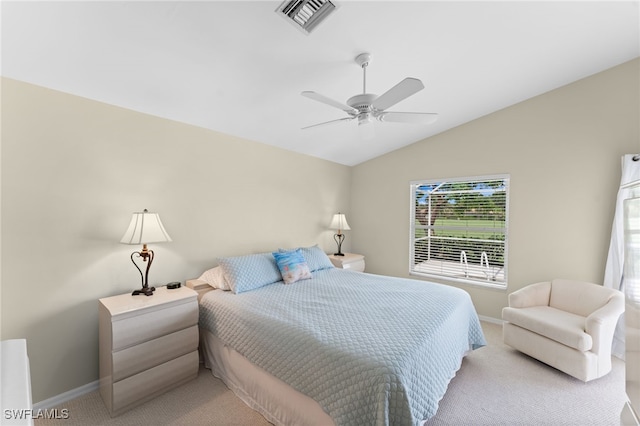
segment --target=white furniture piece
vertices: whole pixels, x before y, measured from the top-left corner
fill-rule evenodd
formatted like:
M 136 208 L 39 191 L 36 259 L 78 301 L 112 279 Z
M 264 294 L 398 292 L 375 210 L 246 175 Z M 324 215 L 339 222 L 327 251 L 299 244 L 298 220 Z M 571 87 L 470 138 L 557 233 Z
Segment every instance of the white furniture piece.
M 640 265 L 640 197 L 623 200 L 624 234 L 624 242 L 623 285 L 625 296 L 625 359 L 626 391 L 628 399 L 621 414 L 621 424 L 625 426 L 640 426 L 640 269 L 637 265 Z M 640 194 L 640 181 L 638 190 Z
M 199 279 L 192 279 L 186 281 L 185 285 L 189 288 L 193 289 L 197 294 L 198 303 L 205 293 L 215 289 L 211 285 L 204 281 Z
M 624 311 L 624 295 L 619 291 L 591 283 L 561 279 L 555 279 L 549 282 L 542 282 L 529 285 L 509 295 L 509 305 L 502 310 L 504 343 L 526 354 L 585 382 L 604 376 L 611 371 L 611 349 L 614 330 L 619 317 Z
M 640 426 L 640 302 L 627 297 L 626 301 L 625 318 L 625 360 L 626 392 L 628 399 L 624 407 L 621 417 L 621 424 L 625 426 L 629 425 L 636 426 Z M 640 284 L 640 279 L 637 283 Z
M 360 272 L 364 272 L 365 267 L 365 263 L 364 256 L 360 254 L 348 253 L 344 253 L 344 255 L 340 256 L 333 254 L 328 256 L 334 266 L 338 268 L 354 270 Z
M 32 405 L 30 370 L 29 360 L 27 352 L 26 339 L 11 339 L 0 342 L 0 413 L 1 417 L 0 424 L 5 425 L 33 425 L 33 416 L 31 415 Z
M 112 416 L 116 416 L 173 388 L 195 378 L 199 370 L 198 339 L 198 310 L 197 293 L 190 288 L 182 287 L 175 289 L 159 287 L 152 296 L 146 296 L 126 294 L 99 299 L 100 387 L 100 393 L 107 408 Z

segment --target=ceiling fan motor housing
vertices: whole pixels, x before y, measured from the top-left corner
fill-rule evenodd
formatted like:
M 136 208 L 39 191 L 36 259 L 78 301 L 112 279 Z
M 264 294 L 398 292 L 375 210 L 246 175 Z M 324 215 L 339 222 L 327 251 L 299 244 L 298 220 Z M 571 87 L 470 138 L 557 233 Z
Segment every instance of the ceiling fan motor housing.
M 374 111 L 373 107 L 371 105 L 378 95 L 363 93 L 365 94 L 356 95 L 352 97 L 347 100 L 347 104 L 358 111 L 358 113 L 353 115 L 358 118 L 358 125 L 366 124 L 371 122 Z
M 353 108 L 357 109 L 360 113 L 373 111 L 371 105 L 377 96 L 373 94 L 364 94 L 360 94 L 352 97 L 347 100 L 347 104 Z

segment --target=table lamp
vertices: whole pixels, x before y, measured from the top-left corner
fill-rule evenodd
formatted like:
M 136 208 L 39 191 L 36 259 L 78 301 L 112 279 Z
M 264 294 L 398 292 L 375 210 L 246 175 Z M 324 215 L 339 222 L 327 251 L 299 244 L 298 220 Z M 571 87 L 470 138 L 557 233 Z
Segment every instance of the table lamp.
M 338 231 L 334 236 L 334 240 L 336 241 L 338 248 L 338 252 L 333 255 L 340 256 L 345 256 L 341 251 L 341 245 L 344 240 L 345 236 L 342 232 L 344 230 L 351 230 L 347 222 L 344 214 L 338 213 L 339 214 L 334 214 L 331 222 L 329 228 Z
M 132 295 L 142 295 L 151 296 L 155 290 L 155 287 L 149 287 L 148 280 L 149 270 L 154 258 L 154 252 L 146 247 L 148 243 L 170 242 L 172 240 L 166 231 L 160 219 L 159 214 L 150 212 L 146 208 L 141 212 L 134 212 L 128 228 L 120 242 L 124 244 L 136 245 L 143 244 L 142 251 L 136 251 L 131 254 L 131 260 L 140 273 L 142 281 L 142 289 L 133 291 Z M 144 274 L 134 259 L 134 257 L 141 258 L 143 262 L 147 262 L 146 270 Z

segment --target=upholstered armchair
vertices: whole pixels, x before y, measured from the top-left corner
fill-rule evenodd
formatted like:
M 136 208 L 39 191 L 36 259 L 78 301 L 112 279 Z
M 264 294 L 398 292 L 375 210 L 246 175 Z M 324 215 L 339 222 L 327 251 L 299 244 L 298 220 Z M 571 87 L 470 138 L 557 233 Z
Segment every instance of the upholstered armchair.
M 560 279 L 555 279 L 550 282 L 542 282 L 530 285 L 510 294 L 508 307 L 502 309 L 504 343 L 532 357 L 585 382 L 604 376 L 611 371 L 611 351 L 613 336 L 618 319 L 625 309 L 624 295 L 619 291 L 591 283 Z

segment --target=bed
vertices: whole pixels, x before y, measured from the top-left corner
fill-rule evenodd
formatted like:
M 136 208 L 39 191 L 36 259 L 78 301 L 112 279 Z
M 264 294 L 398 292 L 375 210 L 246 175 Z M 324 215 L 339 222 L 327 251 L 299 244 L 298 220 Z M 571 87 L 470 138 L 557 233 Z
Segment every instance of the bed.
M 190 280 L 187 284 L 199 290 L 201 347 L 205 365 L 246 403 L 274 424 L 363 425 L 418 425 L 435 415 L 438 405 L 467 352 L 486 345 L 478 318 L 468 293 L 453 287 L 422 281 L 389 277 L 335 268 L 319 247 L 295 249 L 307 270 L 291 279 L 291 268 L 284 267 L 269 253 L 218 259 L 220 266 L 209 271 L 197 280 Z

